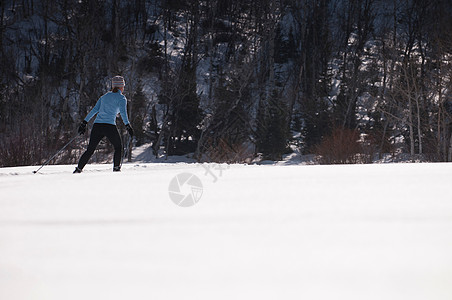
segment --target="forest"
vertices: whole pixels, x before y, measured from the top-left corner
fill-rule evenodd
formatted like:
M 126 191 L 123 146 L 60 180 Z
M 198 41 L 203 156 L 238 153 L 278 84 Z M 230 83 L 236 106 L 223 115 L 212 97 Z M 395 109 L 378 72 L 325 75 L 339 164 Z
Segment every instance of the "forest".
M 293 151 L 312 156 L 317 164 L 373 163 L 387 157 L 412 161 L 452 161 L 452 2 L 447 0 L 152 0 L 2 0 L 0 4 L 0 167 L 40 164 L 76 135 L 78 126 L 100 96 L 110 90 L 110 78 L 121 74 L 126 80 L 125 94 L 128 100 L 129 119 L 135 132 L 133 146 L 149 144 L 155 157 L 163 158 L 175 155 L 189 156 L 201 162 L 247 163 L 259 160 L 279 160 Z M 53 163 L 75 163 L 86 146 L 88 133 L 72 144 Z M 107 142 L 98 149 L 95 160 L 102 161 L 114 150 Z M 118 127 L 125 136 L 126 130 L 119 120 Z

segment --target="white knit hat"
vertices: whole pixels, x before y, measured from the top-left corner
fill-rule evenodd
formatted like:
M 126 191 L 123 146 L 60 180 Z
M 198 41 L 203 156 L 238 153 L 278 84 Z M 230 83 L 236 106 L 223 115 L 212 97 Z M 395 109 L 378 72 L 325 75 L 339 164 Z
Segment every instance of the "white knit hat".
M 116 76 L 111 79 L 112 84 L 112 88 L 119 87 L 124 87 L 125 85 L 125 81 L 123 77 L 121 76 Z

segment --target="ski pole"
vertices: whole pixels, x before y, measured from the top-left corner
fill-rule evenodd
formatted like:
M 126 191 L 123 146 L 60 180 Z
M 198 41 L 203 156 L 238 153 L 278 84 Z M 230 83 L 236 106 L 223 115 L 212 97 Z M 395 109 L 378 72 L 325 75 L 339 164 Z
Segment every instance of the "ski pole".
M 35 174 L 42 168 L 46 165 L 55 157 L 61 152 L 70 144 L 79 136 L 77 135 L 74 137 L 67 143 L 56 153 L 43 164 L 42 164 L 40 168 L 32 172 Z
M 128 155 L 128 153 L 130 145 L 132 139 L 129 135 L 128 138 L 127 142 L 125 146 L 126 146 L 124 150 L 124 155 L 122 157 L 120 166 L 122 167 L 122 165 L 124 160 Z

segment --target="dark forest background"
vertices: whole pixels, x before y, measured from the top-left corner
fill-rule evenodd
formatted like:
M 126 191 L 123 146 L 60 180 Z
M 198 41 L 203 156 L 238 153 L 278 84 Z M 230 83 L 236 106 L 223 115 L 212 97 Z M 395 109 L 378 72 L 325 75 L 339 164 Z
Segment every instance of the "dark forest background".
M 452 2 L 445 0 L 352 0 L 348 1 L 336 0 L 138 0 L 130 1 L 108 0 L 20 0 L 12 1 L 2 0 L 0 4 L 0 166 L 30 165 L 42 163 L 77 133 L 78 125 L 100 96 L 109 90 L 109 77 L 122 74 L 126 80 L 129 115 L 136 133 L 134 145 L 150 144 L 155 157 L 190 154 L 199 161 L 248 162 L 257 159 L 281 160 L 284 154 L 295 151 L 312 155 L 321 163 L 369 163 L 387 156 L 427 161 L 450 161 L 452 96 Z M 54 163 L 75 163 L 88 140 L 86 134 L 60 156 Z M 113 150 L 106 144 L 99 148 L 98 160 Z M 121 132 L 126 133 L 119 120 Z

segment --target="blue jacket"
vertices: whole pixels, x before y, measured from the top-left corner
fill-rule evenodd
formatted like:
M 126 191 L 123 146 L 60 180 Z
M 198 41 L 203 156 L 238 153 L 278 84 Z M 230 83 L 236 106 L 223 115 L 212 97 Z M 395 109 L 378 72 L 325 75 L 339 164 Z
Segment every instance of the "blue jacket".
M 87 123 L 97 112 L 97 116 L 94 123 L 104 123 L 109 124 L 116 125 L 116 117 L 119 112 L 125 125 L 129 124 L 127 112 L 127 100 L 125 96 L 119 90 L 117 93 L 109 92 L 104 95 L 100 97 L 93 109 L 89 112 L 85 119 Z

